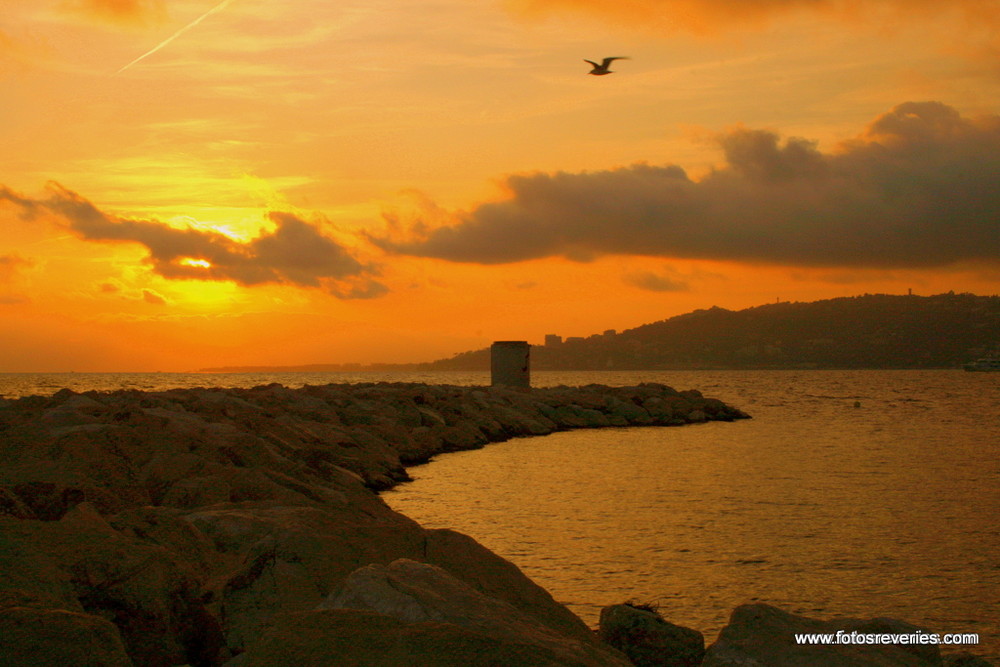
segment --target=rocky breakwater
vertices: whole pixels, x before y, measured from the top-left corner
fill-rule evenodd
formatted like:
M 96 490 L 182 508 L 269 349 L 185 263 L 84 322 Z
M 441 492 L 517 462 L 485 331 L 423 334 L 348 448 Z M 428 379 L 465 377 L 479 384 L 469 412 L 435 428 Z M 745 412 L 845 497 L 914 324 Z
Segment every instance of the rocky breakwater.
M 428 530 L 390 509 L 376 492 L 408 478 L 405 467 L 448 451 L 480 447 L 491 442 L 573 428 L 637 425 L 671 425 L 746 417 L 742 412 L 693 391 L 678 392 L 661 385 L 516 390 L 404 384 L 316 385 L 293 390 L 275 384 L 251 389 L 90 392 L 0 400 L 0 664 L 9 665 L 377 665 L 627 665 L 625 656 L 597 639 L 581 621 L 509 563 L 466 536 L 449 530 Z

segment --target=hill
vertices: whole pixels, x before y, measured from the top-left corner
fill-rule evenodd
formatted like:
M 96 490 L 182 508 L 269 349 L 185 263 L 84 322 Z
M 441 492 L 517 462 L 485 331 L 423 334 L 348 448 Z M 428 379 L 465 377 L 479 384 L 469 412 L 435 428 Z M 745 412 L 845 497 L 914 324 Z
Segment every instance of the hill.
M 1000 349 L 1000 297 L 950 293 L 931 296 L 869 294 L 804 303 L 784 302 L 733 311 L 717 307 L 699 310 L 618 333 L 613 332 L 532 347 L 532 368 L 536 370 L 764 369 L 799 368 L 956 368 L 968 361 Z M 423 365 L 427 369 L 481 370 L 489 368 L 489 349 L 481 349 Z

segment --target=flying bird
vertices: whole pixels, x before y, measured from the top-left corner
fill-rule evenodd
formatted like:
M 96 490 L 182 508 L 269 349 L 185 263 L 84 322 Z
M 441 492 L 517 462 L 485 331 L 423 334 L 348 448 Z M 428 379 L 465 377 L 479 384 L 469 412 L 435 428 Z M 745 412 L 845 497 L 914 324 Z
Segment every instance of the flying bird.
M 599 76 L 612 73 L 608 68 L 613 61 L 621 59 L 630 59 L 627 57 L 605 57 L 600 65 L 595 62 L 585 59 L 583 60 L 593 66 L 593 69 L 588 74 Z

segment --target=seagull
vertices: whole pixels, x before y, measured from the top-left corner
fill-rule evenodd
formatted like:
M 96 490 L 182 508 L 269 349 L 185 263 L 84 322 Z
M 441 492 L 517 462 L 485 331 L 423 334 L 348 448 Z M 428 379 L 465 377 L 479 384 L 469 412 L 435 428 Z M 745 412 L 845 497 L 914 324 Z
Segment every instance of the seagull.
M 593 66 L 593 69 L 588 73 L 597 76 L 606 75 L 612 73 L 608 68 L 613 61 L 621 59 L 630 59 L 627 57 L 605 57 L 599 66 L 596 62 L 584 59 L 584 62 L 586 62 Z

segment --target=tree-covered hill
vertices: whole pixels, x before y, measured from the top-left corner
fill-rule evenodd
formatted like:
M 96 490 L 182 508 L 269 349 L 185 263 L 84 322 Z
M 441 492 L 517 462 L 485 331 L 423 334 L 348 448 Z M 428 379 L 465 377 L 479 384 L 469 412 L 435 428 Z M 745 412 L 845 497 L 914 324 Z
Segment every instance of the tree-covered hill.
M 1000 297 L 950 293 L 932 296 L 870 294 L 805 303 L 777 303 L 735 311 L 717 307 L 699 310 L 618 333 L 609 333 L 532 348 L 532 369 L 550 370 L 726 368 L 955 368 L 970 360 L 1000 350 Z M 488 369 L 489 349 L 467 352 L 425 365 L 425 369 Z

